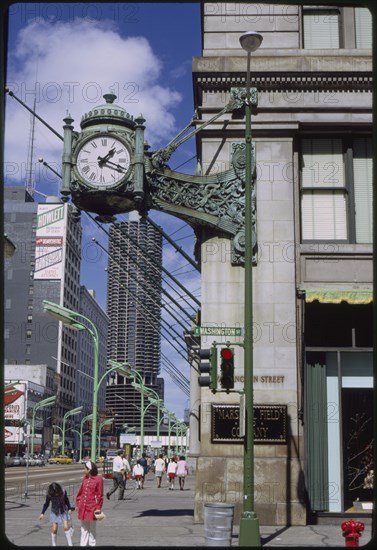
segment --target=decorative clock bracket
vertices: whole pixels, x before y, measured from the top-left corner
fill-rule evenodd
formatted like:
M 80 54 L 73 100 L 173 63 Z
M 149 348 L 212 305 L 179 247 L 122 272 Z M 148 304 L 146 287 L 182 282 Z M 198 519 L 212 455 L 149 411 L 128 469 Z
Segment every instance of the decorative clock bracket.
M 194 118 L 186 128 L 165 147 L 150 153 L 144 145 L 144 119 L 141 115 L 135 119 L 120 107 L 113 103 L 116 98 L 114 94 L 105 94 L 106 105 L 99 106 L 83 116 L 81 123 L 82 134 L 73 131 L 72 118 L 68 115 L 64 120 L 64 149 L 61 193 L 64 201 L 68 201 L 70 194 L 77 214 L 82 210 L 96 213 L 100 222 L 113 222 L 116 214 L 137 210 L 142 215 L 152 208 L 171 214 L 187 221 L 196 230 L 202 227 L 209 227 L 231 236 L 231 261 L 233 265 L 242 265 L 244 261 L 245 232 L 244 225 L 245 203 L 245 142 L 232 143 L 230 166 L 228 170 L 209 175 L 189 175 L 171 170 L 167 163 L 178 146 L 226 113 L 241 111 L 245 105 L 246 88 L 231 88 L 231 100 L 219 113 L 185 136 L 181 137 L 194 122 Z M 131 158 L 130 163 L 123 167 L 120 160 L 113 168 L 117 172 L 113 185 L 100 182 L 103 178 L 101 170 L 107 161 L 111 167 L 113 160 L 111 151 L 98 157 L 98 163 L 93 169 L 93 181 L 81 177 L 82 172 L 77 165 L 83 157 L 82 150 L 86 143 L 90 146 L 93 135 L 93 148 L 100 144 L 98 135 L 110 144 L 111 140 L 124 143 Z M 253 249 L 256 250 L 255 148 L 252 144 L 252 178 Z M 251 103 L 255 108 L 257 104 L 257 89 L 251 88 Z

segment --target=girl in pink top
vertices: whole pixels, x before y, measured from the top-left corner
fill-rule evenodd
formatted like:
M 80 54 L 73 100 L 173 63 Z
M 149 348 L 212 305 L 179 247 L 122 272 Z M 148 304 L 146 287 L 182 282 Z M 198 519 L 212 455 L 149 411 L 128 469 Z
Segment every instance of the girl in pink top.
M 188 464 L 186 461 L 184 456 L 181 456 L 177 464 L 176 476 L 177 476 L 179 480 L 180 490 L 183 490 L 185 481 L 185 478 L 188 474 Z

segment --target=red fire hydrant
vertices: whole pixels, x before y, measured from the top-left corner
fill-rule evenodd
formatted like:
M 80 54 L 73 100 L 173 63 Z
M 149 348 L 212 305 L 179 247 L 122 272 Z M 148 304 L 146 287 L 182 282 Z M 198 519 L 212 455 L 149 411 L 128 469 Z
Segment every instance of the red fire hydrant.
M 362 535 L 365 526 L 363 522 L 351 519 L 346 521 L 341 524 L 341 526 L 343 533 L 342 533 L 345 538 L 345 547 L 359 547 L 359 539 Z

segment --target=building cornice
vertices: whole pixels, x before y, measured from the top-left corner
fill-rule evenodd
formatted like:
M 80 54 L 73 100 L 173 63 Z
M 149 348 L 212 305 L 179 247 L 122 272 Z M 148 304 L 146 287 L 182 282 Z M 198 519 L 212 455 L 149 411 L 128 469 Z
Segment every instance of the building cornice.
M 281 55 L 274 56 L 252 57 L 251 74 L 252 85 L 257 87 L 259 91 L 323 91 L 372 92 L 373 83 L 372 76 L 372 60 L 370 55 L 353 55 L 349 57 L 342 55 L 328 55 L 323 58 L 309 55 Z M 197 92 L 210 91 L 227 91 L 232 87 L 244 87 L 246 83 L 246 61 L 243 57 L 196 57 L 193 61 L 193 75 L 194 85 Z
M 350 74 L 338 73 L 333 73 L 329 74 L 288 74 L 280 75 L 275 73 L 271 74 L 266 73 L 262 75 L 258 74 L 253 74 L 252 79 L 252 85 L 261 91 L 307 90 L 308 91 L 348 91 L 371 92 L 373 87 L 372 75 L 367 73 Z M 231 87 L 245 87 L 246 83 L 246 79 L 244 75 L 240 74 L 230 74 L 219 73 L 203 74 L 194 75 L 194 82 L 197 87 L 203 91 L 229 91 Z

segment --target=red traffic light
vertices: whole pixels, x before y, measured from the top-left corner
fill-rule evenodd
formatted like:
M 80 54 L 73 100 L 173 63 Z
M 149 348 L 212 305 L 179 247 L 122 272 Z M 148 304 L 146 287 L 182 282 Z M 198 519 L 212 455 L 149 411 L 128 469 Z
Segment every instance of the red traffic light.
M 222 348 L 220 354 L 221 352 L 221 357 L 225 360 L 231 360 L 233 357 L 233 351 L 229 348 Z

